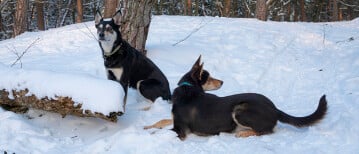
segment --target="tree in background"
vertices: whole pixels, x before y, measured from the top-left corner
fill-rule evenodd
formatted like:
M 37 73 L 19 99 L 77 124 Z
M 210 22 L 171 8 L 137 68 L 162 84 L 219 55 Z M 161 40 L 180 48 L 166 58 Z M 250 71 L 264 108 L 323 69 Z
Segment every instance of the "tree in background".
M 257 0 L 256 9 L 256 18 L 260 20 L 265 21 L 267 20 L 267 11 L 266 0 Z
M 83 19 L 83 7 L 82 0 L 77 0 L 76 3 L 77 16 L 76 17 L 76 23 L 81 23 Z
M 126 36 L 131 44 L 141 51 L 144 51 L 139 42 L 143 42 L 147 38 L 147 34 L 143 37 L 139 37 L 142 41 L 136 40 L 132 37 L 138 37 L 138 31 L 149 31 L 145 23 L 149 23 L 149 19 L 150 14 L 179 15 L 208 16 L 236 17 L 245 18 L 255 18 L 258 11 L 255 6 L 262 0 L 168 0 L 77 0 L 26 0 L 27 8 L 25 13 L 27 22 L 24 24 L 15 23 L 15 15 L 21 11 L 16 9 L 17 1 L 24 2 L 23 0 L 0 0 L 0 40 L 6 39 L 14 36 L 15 25 L 25 27 L 25 31 L 33 31 L 44 30 L 82 22 L 93 21 L 95 13 L 98 8 L 105 11 L 106 17 L 112 17 L 113 15 L 120 6 L 124 11 L 127 8 L 135 8 L 137 13 L 142 13 L 147 17 L 141 17 L 145 22 L 141 23 L 140 28 L 136 29 L 129 28 L 134 26 L 128 26 L 132 24 L 127 24 L 127 28 L 122 27 L 125 31 L 122 33 L 128 33 L 133 30 L 131 37 Z M 274 21 L 286 21 L 290 22 L 294 21 L 313 22 L 325 22 L 347 20 L 351 20 L 359 16 L 359 0 L 266 0 L 266 19 Z M 130 21 L 129 16 L 123 11 L 124 21 Z M 140 18 L 132 12 L 133 18 Z M 152 7 L 156 8 L 151 11 Z M 141 3 L 141 7 L 137 5 Z
M 28 4 L 27 0 L 20 0 L 16 2 L 16 7 L 15 18 L 14 25 L 13 30 L 14 28 L 13 37 L 14 37 L 20 34 L 25 32 L 27 29 L 27 2 Z
M 37 0 L 35 1 L 37 16 L 37 24 L 38 30 L 42 30 L 41 31 L 45 30 L 44 12 L 43 9 L 43 1 L 41 0 Z
M 113 16 L 116 12 L 118 10 L 116 10 L 118 6 L 119 2 L 118 4 L 118 0 L 105 0 L 104 3 L 104 18 L 109 18 L 113 17 Z
M 151 20 L 151 11 L 153 6 L 155 2 L 155 0 L 143 0 L 139 1 L 127 0 L 122 0 L 122 9 L 121 7 L 122 13 L 122 19 L 121 32 L 123 39 L 127 40 L 133 47 L 142 52 L 146 55 L 145 45 L 147 38 L 150 24 Z

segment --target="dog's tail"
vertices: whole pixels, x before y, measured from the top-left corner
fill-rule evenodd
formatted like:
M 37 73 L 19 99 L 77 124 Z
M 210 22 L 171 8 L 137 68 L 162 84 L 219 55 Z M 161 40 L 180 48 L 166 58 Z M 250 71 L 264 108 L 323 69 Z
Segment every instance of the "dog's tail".
M 297 127 L 301 127 L 308 126 L 312 125 L 323 119 L 326 114 L 327 110 L 327 102 L 324 94 L 320 99 L 318 106 L 316 110 L 316 111 L 309 115 L 304 117 L 295 117 L 287 114 L 282 111 L 278 110 L 279 114 L 279 121 L 293 125 Z

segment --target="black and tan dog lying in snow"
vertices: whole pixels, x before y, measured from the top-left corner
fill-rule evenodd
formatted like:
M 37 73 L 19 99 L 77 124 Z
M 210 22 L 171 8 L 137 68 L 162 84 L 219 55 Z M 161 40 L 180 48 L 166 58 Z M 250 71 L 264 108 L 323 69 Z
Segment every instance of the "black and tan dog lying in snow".
M 220 88 L 223 82 L 214 78 L 210 77 L 208 71 L 204 70 L 199 57 L 189 72 L 182 77 L 178 83 L 178 87 L 174 91 L 172 98 L 173 103 L 172 112 L 173 119 L 165 119 L 158 122 L 153 125 L 145 127 L 145 129 L 154 128 L 162 128 L 173 123 L 173 129 L 181 140 L 184 140 L 189 133 L 193 133 L 199 135 L 215 135 L 221 132 L 236 132 L 237 137 L 257 136 L 272 133 L 278 121 L 290 124 L 297 127 L 311 126 L 324 118 L 327 110 L 327 102 L 324 94 L 320 99 L 317 109 L 310 115 L 303 117 L 296 117 L 289 115 L 275 107 L 271 100 L 261 94 L 251 93 L 245 93 L 222 97 L 211 94 L 205 92 L 205 90 L 212 90 Z

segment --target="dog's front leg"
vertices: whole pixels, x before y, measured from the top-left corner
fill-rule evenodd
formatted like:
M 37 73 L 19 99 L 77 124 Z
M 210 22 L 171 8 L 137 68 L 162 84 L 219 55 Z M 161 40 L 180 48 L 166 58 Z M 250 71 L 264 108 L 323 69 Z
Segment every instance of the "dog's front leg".
M 125 112 L 125 108 L 127 100 L 128 86 L 128 82 L 126 82 L 122 80 L 121 79 L 120 83 L 124 90 L 125 95 L 123 101 L 123 108 Z

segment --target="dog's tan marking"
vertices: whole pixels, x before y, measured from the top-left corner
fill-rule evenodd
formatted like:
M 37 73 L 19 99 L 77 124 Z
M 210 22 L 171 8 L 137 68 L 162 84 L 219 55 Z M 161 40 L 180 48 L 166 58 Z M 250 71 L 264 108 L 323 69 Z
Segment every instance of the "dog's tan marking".
M 202 84 L 202 88 L 206 91 L 215 90 L 219 89 L 222 85 L 223 82 L 220 80 L 213 78 L 210 76 L 207 81 L 203 86 Z
M 253 130 L 252 129 L 250 130 L 239 131 L 236 133 L 236 137 L 244 137 L 255 136 L 259 136 L 259 134 Z
M 173 120 L 171 119 L 164 119 L 162 120 L 161 120 L 152 125 L 148 126 L 145 126 L 144 129 L 149 129 L 154 128 L 161 129 L 165 127 L 173 124 Z

